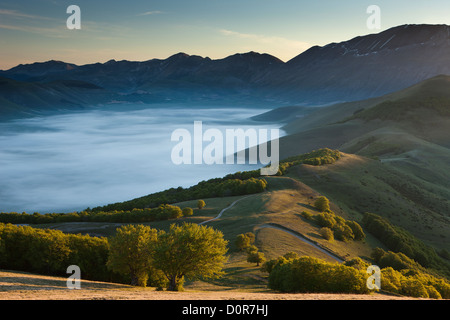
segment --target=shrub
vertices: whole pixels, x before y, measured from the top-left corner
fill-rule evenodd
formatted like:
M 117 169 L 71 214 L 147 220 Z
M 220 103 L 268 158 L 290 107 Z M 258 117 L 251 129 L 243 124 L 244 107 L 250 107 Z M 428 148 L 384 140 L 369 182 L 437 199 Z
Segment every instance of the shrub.
M 347 261 L 344 263 L 346 266 L 350 266 L 359 270 L 366 271 L 367 269 L 370 265 L 366 262 L 361 259 L 362 258 L 357 257 Z
M 294 252 L 289 252 L 280 257 L 276 259 L 272 259 L 264 263 L 261 268 L 261 271 L 265 272 L 270 273 L 276 265 L 281 265 L 285 263 L 290 260 L 296 259 L 300 258 L 298 254 Z
M 336 222 L 335 217 L 334 219 L 334 214 L 329 212 L 321 212 L 315 216 L 315 219 L 318 224 L 323 227 L 332 228 L 335 226 Z
M 417 279 L 413 278 L 406 278 L 401 281 L 401 288 L 400 293 L 408 296 L 415 297 L 429 298 L 429 296 L 427 290 L 423 284 Z
M 333 227 L 335 238 L 337 239 L 345 242 L 350 241 L 354 239 L 354 235 L 351 228 L 346 224 L 338 224 Z
M 314 204 L 315 208 L 322 212 L 329 211 L 330 211 L 329 202 L 329 200 L 325 197 L 323 196 L 321 196 L 317 198 Z
M 402 281 L 404 277 L 401 273 L 395 270 L 391 267 L 389 267 L 381 269 L 381 289 L 390 292 L 396 293 L 400 293 L 401 285 L 402 285 Z
M 311 220 L 313 218 L 313 214 L 307 211 L 302 211 L 301 214 L 302 217 L 308 220 Z
M 364 233 L 362 228 L 357 222 L 353 221 L 346 221 L 345 223 L 350 227 L 352 231 L 354 236 L 354 240 L 360 241 L 364 239 L 365 237 L 365 233 Z
M 425 288 L 427 292 L 429 298 L 436 299 L 442 299 L 442 297 L 440 293 L 432 286 L 430 285 L 426 285 Z
M 362 223 L 366 229 L 380 240 L 390 250 L 394 252 L 401 252 L 410 258 L 413 259 L 423 266 L 429 268 L 437 269 L 441 274 L 450 275 L 450 265 L 439 257 L 433 248 L 425 244 L 417 238 L 405 230 L 399 227 L 393 225 L 385 219 L 375 214 L 369 213 L 365 213 Z
M 193 215 L 193 209 L 189 207 L 186 207 L 182 209 L 182 213 L 184 217 L 191 216 Z
M 343 265 L 328 263 L 322 260 L 310 257 L 301 257 L 301 258 L 290 260 L 284 263 L 275 266 L 269 276 L 269 288 L 283 292 L 323 292 L 346 293 L 367 293 L 366 281 L 368 275 L 354 268 Z
M 329 241 L 335 240 L 334 239 L 333 231 L 329 228 L 327 227 L 322 227 L 319 232 L 320 232 L 321 236 L 325 239 Z

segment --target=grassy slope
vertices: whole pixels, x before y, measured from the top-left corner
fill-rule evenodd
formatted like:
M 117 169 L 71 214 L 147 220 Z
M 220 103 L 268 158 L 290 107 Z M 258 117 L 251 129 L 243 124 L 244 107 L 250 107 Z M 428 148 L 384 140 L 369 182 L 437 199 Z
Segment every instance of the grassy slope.
M 353 154 L 366 157 L 366 161 L 338 162 L 334 165 L 322 167 L 313 167 L 303 166 L 295 177 L 332 199 L 348 212 L 356 216 L 361 212 L 370 211 L 388 218 L 394 223 L 408 230 L 421 239 L 438 249 L 448 247 L 450 235 L 450 131 L 450 76 L 439 76 L 398 92 L 374 99 L 340 104 L 322 109 L 303 118 L 293 121 L 284 127 L 291 134 L 280 141 L 281 158 L 294 154 L 325 146 Z M 369 161 L 369 159 L 378 159 L 381 161 Z M 318 174 L 323 179 L 316 179 Z
M 316 197 L 321 195 L 298 180 L 288 177 L 267 177 L 269 184 L 268 190 L 262 193 L 249 196 L 205 199 L 206 207 L 201 210 L 195 208 L 193 216 L 176 220 L 146 223 L 154 228 L 167 230 L 172 223 L 193 222 L 198 223 L 214 217 L 224 208 L 230 205 L 234 200 L 245 197 L 233 207 L 226 211 L 220 219 L 207 223 L 207 225 L 220 230 L 224 233 L 225 239 L 229 241 L 229 260 L 225 266 L 226 276 L 221 279 L 208 282 L 215 285 L 217 290 L 228 288 L 239 288 L 243 290 L 266 290 L 266 282 L 267 274 L 260 271 L 256 265 L 246 262 L 246 254 L 238 251 L 234 244 L 234 240 L 239 233 L 254 232 L 256 236 L 256 245 L 265 255 L 267 259 L 275 258 L 288 252 L 293 251 L 301 255 L 314 256 L 332 262 L 336 261 L 310 245 L 287 233 L 276 229 L 261 228 L 264 224 L 273 223 L 278 224 L 303 235 L 340 256 L 347 258 L 360 257 L 369 257 L 371 248 L 375 246 L 383 247 L 377 240 L 370 236 L 363 242 L 352 242 L 346 243 L 335 240 L 331 242 L 324 240 L 319 234 L 320 227 L 312 222 L 305 220 L 300 214 L 304 209 L 314 214 L 318 213 L 312 206 Z M 45 227 L 56 228 L 66 232 L 79 233 L 88 233 L 92 235 L 111 236 L 120 224 L 110 223 L 61 223 L 49 225 L 38 225 L 38 227 Z M 203 288 L 208 286 L 204 283 L 199 282 L 187 283 L 187 288 Z M 197 201 L 187 201 L 176 205 L 194 207 Z M 345 213 L 336 206 L 332 204 L 333 209 L 338 213 Z
M 300 213 L 304 210 L 317 213 L 312 207 L 313 199 L 322 194 L 332 200 L 332 209 L 339 215 L 351 220 L 359 220 L 364 212 L 368 211 L 382 215 L 393 223 L 406 229 L 422 240 L 438 249 L 447 248 L 450 235 L 450 180 L 449 119 L 423 107 L 408 108 L 408 118 L 397 117 L 402 112 L 394 112 L 395 117 L 390 119 L 382 101 L 402 101 L 430 93 L 436 94 L 449 89 L 449 77 L 437 78 L 423 84 L 376 99 L 342 104 L 326 108 L 290 123 L 284 128 L 291 134 L 281 139 L 280 146 L 281 158 L 311 151 L 322 147 L 337 148 L 347 153 L 334 164 L 316 167 L 307 165 L 302 165 L 292 168 L 286 177 L 268 177 L 269 187 L 264 193 L 253 195 L 243 200 L 224 214 L 222 218 L 207 224 L 221 230 L 230 242 L 230 258 L 226 267 L 227 277 L 212 284 L 221 287 L 246 288 L 251 290 L 264 288 L 265 276 L 252 264 L 245 262 L 245 255 L 236 251 L 233 241 L 237 234 L 251 231 L 256 234 L 256 244 L 267 258 L 273 258 L 290 251 L 328 259 L 321 252 L 290 235 L 274 229 L 259 229 L 263 224 L 274 223 L 302 234 L 342 256 L 348 258 L 359 256 L 364 258 L 370 255 L 371 247 L 384 247 L 369 234 L 364 242 L 327 242 L 318 235 L 319 227 L 301 217 Z M 194 210 L 194 216 L 176 221 L 201 222 L 213 217 L 239 197 L 205 199 L 207 207 L 201 210 Z M 71 232 L 87 232 L 99 235 L 112 235 L 118 224 L 61 224 L 54 227 Z M 151 222 L 152 227 L 166 229 L 175 221 Z M 195 207 L 196 201 L 189 201 L 178 205 Z M 402 109 L 406 104 L 399 104 Z

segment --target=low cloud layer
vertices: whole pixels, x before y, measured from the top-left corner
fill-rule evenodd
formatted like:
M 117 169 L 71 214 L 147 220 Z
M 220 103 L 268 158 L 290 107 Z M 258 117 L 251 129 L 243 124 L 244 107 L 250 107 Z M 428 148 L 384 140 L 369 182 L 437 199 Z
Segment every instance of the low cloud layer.
M 171 150 L 175 143 L 170 140 L 172 131 L 178 128 L 191 129 L 195 120 L 204 122 L 205 128 L 212 127 L 223 129 L 228 128 L 257 128 L 254 123 L 249 123 L 247 118 L 264 111 L 253 109 L 205 109 L 156 108 L 127 112 L 97 111 L 37 118 L 0 124 L 0 175 L 2 182 L 0 193 L 0 212 L 65 212 L 82 210 L 86 208 L 130 199 L 169 188 L 181 186 L 186 187 L 210 178 L 223 176 L 228 173 L 249 169 L 249 165 L 174 165 L 171 161 Z

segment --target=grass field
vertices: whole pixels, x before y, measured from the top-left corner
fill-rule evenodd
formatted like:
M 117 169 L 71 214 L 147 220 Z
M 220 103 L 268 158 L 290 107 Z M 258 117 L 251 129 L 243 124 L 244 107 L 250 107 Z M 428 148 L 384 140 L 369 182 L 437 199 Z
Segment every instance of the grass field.
M 412 300 L 413 298 L 376 293 L 367 295 L 351 294 L 283 294 L 269 291 L 265 289 L 244 290 L 220 286 L 220 284 L 194 283 L 186 286 L 186 290 L 182 292 L 157 291 L 153 288 L 134 287 L 127 285 L 81 280 L 81 290 L 68 290 L 66 284 L 66 278 L 37 275 L 21 272 L 4 270 L 0 270 L 0 300 L 251 300 L 376 300 Z

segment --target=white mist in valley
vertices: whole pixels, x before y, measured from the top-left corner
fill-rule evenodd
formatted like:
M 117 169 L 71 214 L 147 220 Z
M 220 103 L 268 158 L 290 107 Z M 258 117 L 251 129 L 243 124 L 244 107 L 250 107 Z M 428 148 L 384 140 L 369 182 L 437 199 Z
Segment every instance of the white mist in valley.
M 252 108 L 191 108 L 160 107 L 129 112 L 96 110 L 77 113 L 32 118 L 0 123 L 0 178 L 2 186 L 0 190 L 0 212 L 61 212 L 80 211 L 86 208 L 117 202 L 121 202 L 173 187 L 188 187 L 201 181 L 239 171 L 255 169 L 259 166 L 245 164 L 211 165 L 174 165 L 171 160 L 171 151 L 176 142 L 171 141 L 171 134 L 175 129 L 182 128 L 193 130 L 193 121 L 202 121 L 204 128 L 217 128 L 221 130 L 228 128 L 256 129 L 263 128 L 278 128 L 279 126 L 250 121 L 249 117 L 268 111 Z

